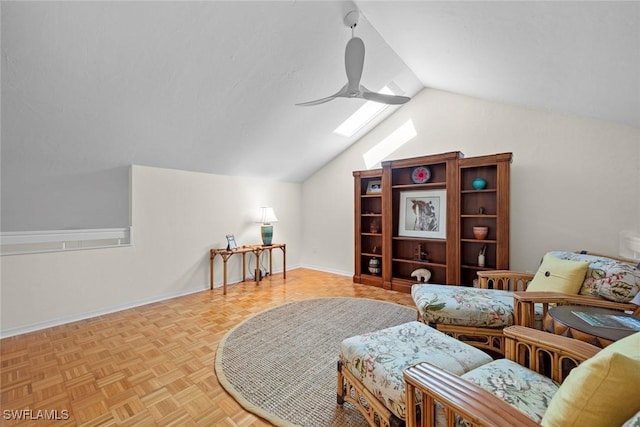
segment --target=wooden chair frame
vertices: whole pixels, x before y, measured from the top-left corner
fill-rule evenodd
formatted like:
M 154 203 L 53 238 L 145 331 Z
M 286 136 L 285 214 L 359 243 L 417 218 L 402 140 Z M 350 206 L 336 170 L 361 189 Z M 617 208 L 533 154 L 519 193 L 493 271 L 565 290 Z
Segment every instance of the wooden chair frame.
M 538 304 L 542 306 L 543 316 L 547 315 L 549 305 L 575 305 L 596 307 L 622 311 L 630 311 L 636 316 L 640 316 L 640 306 L 630 303 L 625 303 L 610 301 L 603 298 L 596 297 L 555 292 L 522 292 L 516 291 L 514 294 L 514 324 L 529 327 L 535 327 L 535 305 Z M 635 266 L 640 265 L 637 261 L 629 259 L 585 251 L 581 251 L 582 254 L 607 258 L 612 259 Z
M 505 339 L 501 328 L 485 328 L 469 326 L 444 324 L 434 324 L 433 326 L 442 332 L 468 344 L 501 356 L 505 355 Z M 506 270 L 488 271 L 478 272 L 478 288 L 485 289 L 491 289 L 511 291 L 525 291 L 528 285 L 533 278 L 533 275 Z M 424 321 L 418 309 L 418 321 L 426 322 Z
M 422 414 L 418 417 L 416 405 L 407 405 L 406 420 L 406 427 L 431 427 L 435 425 L 435 402 L 441 403 L 445 410 L 446 426 L 454 426 L 457 415 L 469 422 L 470 426 L 539 426 L 536 422 L 517 409 L 508 404 L 494 395 L 470 382 L 427 363 L 420 363 L 405 370 L 403 375 L 406 383 L 406 396 L 407 402 L 415 401 L 419 390 Z M 503 330 L 506 340 L 506 357 L 530 369 L 543 374 L 547 374 L 555 381 L 561 383 L 568 374 L 567 363 L 575 366 L 594 355 L 601 349 L 587 343 L 521 326 L 510 326 Z
M 614 310 L 631 312 L 636 316 L 640 316 L 640 306 L 630 303 L 622 303 L 607 300 L 603 298 L 554 292 L 525 292 L 534 275 L 508 270 L 478 271 L 478 288 L 504 290 L 514 292 L 514 325 L 519 325 L 537 329 L 541 329 L 541 324 L 536 324 L 535 313 L 536 305 L 542 306 L 543 319 L 547 314 L 550 305 L 578 305 L 605 308 Z M 505 340 L 501 329 L 470 327 L 457 325 L 435 324 L 437 329 L 471 345 L 503 355 L 505 354 Z M 639 264 L 634 260 L 585 251 L 580 251 L 581 254 L 603 257 L 627 263 L 634 266 Z M 422 321 L 421 317 L 418 311 L 418 318 Z
M 342 361 L 338 361 L 337 388 L 337 404 L 342 405 L 345 401 L 354 405 L 367 421 L 370 426 L 389 427 L 400 427 L 405 426 L 405 421 L 400 419 L 385 407 L 348 369 L 344 368 Z

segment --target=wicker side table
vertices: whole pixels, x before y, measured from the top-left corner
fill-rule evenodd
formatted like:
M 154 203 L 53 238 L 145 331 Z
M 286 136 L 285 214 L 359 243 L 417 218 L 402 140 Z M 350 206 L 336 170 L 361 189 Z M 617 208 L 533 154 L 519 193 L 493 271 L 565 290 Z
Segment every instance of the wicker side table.
M 619 311 L 606 309 L 596 307 L 582 306 L 561 305 L 561 306 L 550 307 L 548 312 L 543 322 L 544 330 L 558 335 L 565 336 L 589 343 L 603 348 L 618 340 L 630 335 L 637 331 L 629 329 L 616 328 L 597 326 L 591 325 L 572 312 L 583 312 L 591 314 L 603 314 L 621 316 L 631 316 Z

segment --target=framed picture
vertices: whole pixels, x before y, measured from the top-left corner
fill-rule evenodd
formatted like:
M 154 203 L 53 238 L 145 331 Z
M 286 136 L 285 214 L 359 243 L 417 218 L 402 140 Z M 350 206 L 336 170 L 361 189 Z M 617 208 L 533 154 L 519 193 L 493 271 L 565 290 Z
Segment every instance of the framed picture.
M 227 250 L 234 250 L 238 247 L 236 242 L 235 239 L 234 235 L 226 235 L 227 243 L 228 241 Z
M 409 191 L 400 193 L 399 229 L 398 234 L 400 236 L 446 239 L 446 190 L 427 190 L 423 191 Z
M 382 191 L 382 187 L 381 180 L 375 180 L 373 181 L 369 181 L 367 186 L 366 193 L 367 194 L 380 194 Z

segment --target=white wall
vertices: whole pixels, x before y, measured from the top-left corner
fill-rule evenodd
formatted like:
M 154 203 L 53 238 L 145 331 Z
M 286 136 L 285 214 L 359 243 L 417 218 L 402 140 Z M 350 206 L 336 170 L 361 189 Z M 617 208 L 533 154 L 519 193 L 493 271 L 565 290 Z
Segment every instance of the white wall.
M 353 271 L 353 170 L 366 169 L 361 155 L 408 119 L 412 119 L 419 135 L 388 158 L 395 159 L 459 150 L 470 156 L 513 151 L 512 177 L 511 267 L 522 270 L 534 270 L 542 254 L 551 249 L 586 249 L 608 253 L 618 252 L 618 231 L 625 229 L 640 229 L 640 129 L 594 120 L 564 116 L 499 104 L 433 90 L 425 90 L 302 185 L 271 181 L 135 166 L 132 171 L 132 207 L 133 247 L 11 256 L 1 257 L 1 330 L 3 336 L 208 288 L 208 248 L 226 246 L 224 234 L 235 233 L 239 244 L 260 242 L 258 224 L 250 222 L 252 211 L 263 204 L 273 206 L 280 221 L 275 224 L 275 241 L 287 243 L 288 268 L 302 266 L 351 275 Z M 240 256 L 230 259 L 230 282 L 241 278 Z M 221 284 L 221 261 L 218 257 L 215 283 Z M 280 266 L 280 251 L 274 251 L 274 269 Z
M 274 226 L 274 241 L 287 243 L 287 264 L 290 269 L 299 266 L 301 246 L 301 185 L 274 181 L 216 175 L 138 166 L 132 166 L 132 211 L 133 243 L 131 247 L 7 256 L 1 258 L 2 297 L 1 332 L 5 336 L 182 294 L 209 289 L 209 248 L 226 246 L 225 234 L 235 233 L 238 245 L 260 243 L 260 225 L 251 221 L 253 212 L 260 206 L 273 206 L 279 221 Z M 229 279 L 230 283 L 241 280 L 241 256 L 233 256 L 229 262 Z M 217 256 L 215 284 L 220 287 L 222 281 L 222 260 Z M 274 271 L 281 271 L 281 251 L 274 251 Z M 223 298 L 221 290 L 215 290 L 218 297 Z
M 618 254 L 618 232 L 624 229 L 640 229 L 640 129 L 604 121 L 560 115 L 495 103 L 435 90 L 426 89 L 303 184 L 303 222 L 304 238 L 302 264 L 353 275 L 353 170 L 366 169 L 361 155 L 411 118 L 419 135 L 384 160 L 413 157 L 450 151 L 462 151 L 466 157 L 504 152 L 513 152 L 511 172 L 511 268 L 535 271 L 542 255 L 550 249 L 587 250 L 612 254 Z

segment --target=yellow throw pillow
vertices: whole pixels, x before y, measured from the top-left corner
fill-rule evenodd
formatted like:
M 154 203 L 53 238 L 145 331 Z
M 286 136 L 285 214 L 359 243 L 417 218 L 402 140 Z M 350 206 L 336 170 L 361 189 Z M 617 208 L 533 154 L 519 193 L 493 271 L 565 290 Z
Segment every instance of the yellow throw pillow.
M 617 341 L 606 347 L 597 354 L 601 355 L 614 352 L 619 353 L 632 358 L 640 359 L 640 331 L 635 333 Z
M 549 254 L 545 254 L 543 261 L 530 284 L 527 288 L 527 291 L 535 292 L 540 291 L 549 291 L 566 293 L 571 294 L 577 294 L 579 291 L 585 278 L 589 262 L 576 261 L 559 259 Z
M 603 350 L 571 371 L 550 402 L 541 423 L 545 427 L 592 427 L 621 425 L 640 410 L 640 340 L 640 333 L 636 333 L 618 349 L 630 353 L 626 354 L 608 349 Z

